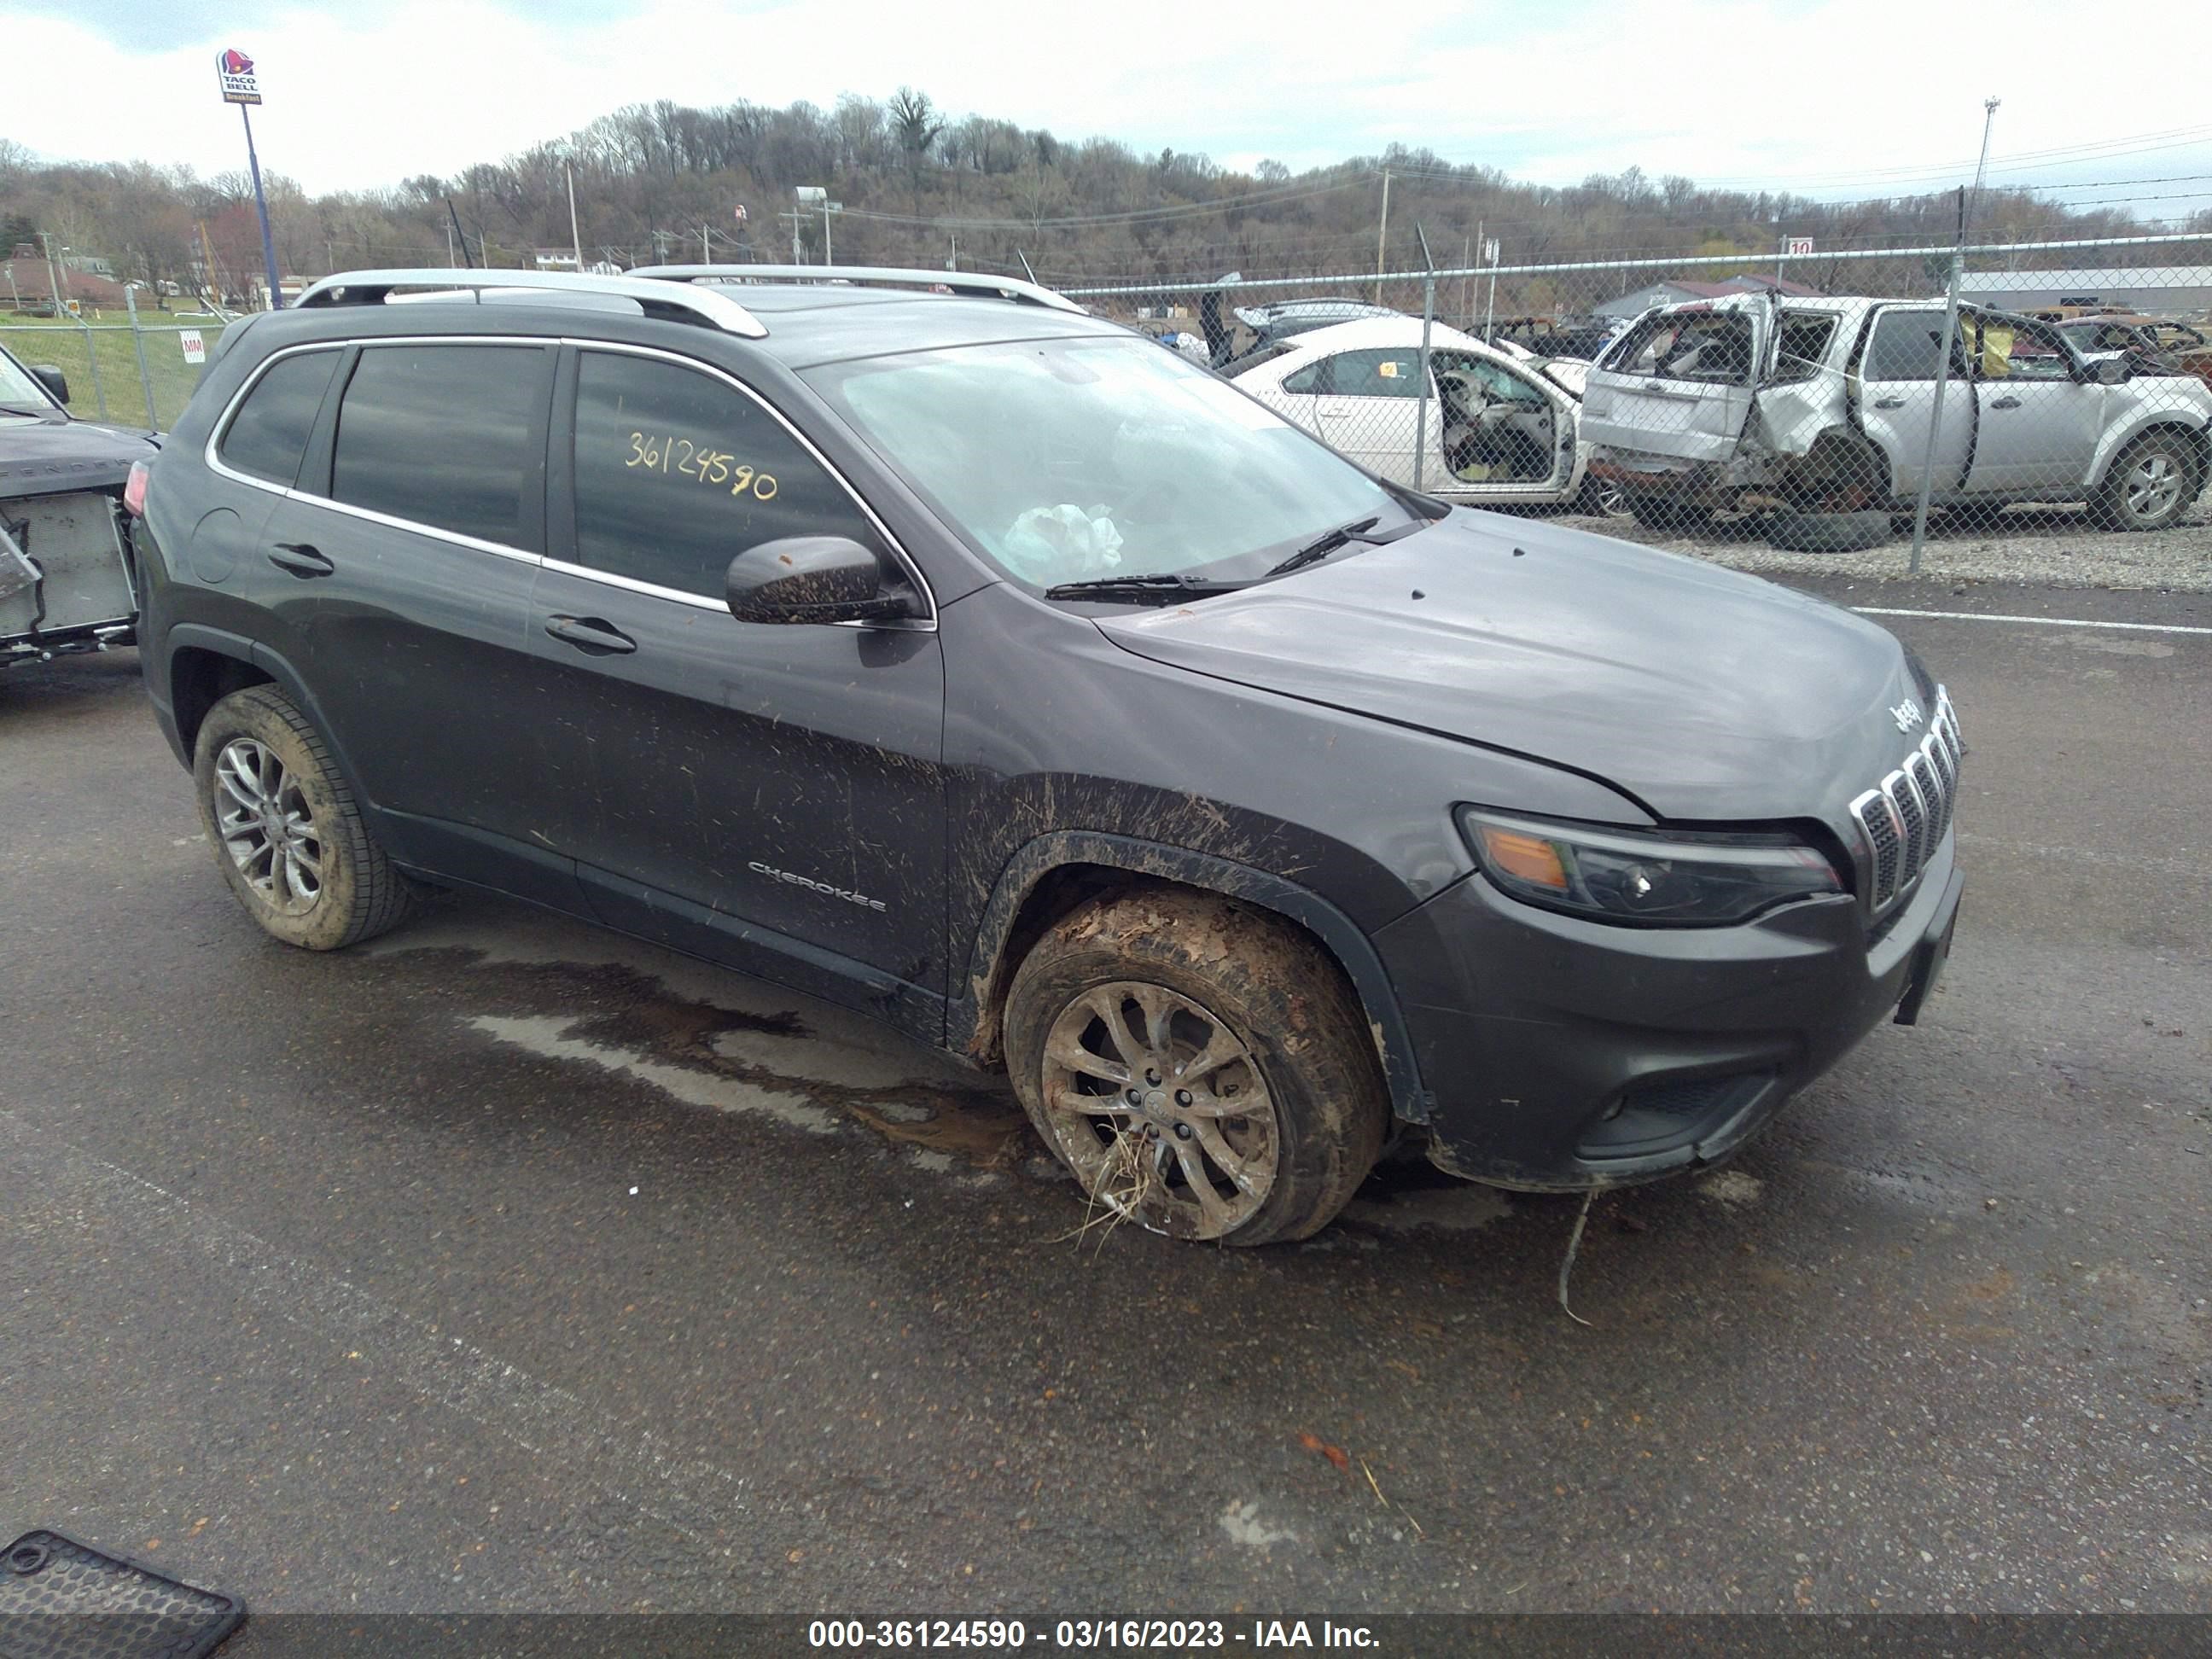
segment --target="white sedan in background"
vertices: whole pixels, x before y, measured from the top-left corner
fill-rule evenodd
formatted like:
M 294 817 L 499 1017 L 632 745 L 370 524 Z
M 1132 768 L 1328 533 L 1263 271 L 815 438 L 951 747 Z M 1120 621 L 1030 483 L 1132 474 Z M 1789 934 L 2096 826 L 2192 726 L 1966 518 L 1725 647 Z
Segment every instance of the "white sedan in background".
M 1424 407 L 1420 381 L 1421 322 L 1419 318 L 1390 316 L 1341 323 L 1279 340 L 1224 365 L 1221 372 L 1240 388 L 1374 473 L 1459 504 L 1474 506 L 1540 505 L 1611 514 L 1620 510 L 1616 496 L 1596 480 L 1585 480 L 1588 452 L 1579 437 L 1578 374 L 1587 364 L 1518 356 L 1439 323 L 1430 329 L 1430 383 Z

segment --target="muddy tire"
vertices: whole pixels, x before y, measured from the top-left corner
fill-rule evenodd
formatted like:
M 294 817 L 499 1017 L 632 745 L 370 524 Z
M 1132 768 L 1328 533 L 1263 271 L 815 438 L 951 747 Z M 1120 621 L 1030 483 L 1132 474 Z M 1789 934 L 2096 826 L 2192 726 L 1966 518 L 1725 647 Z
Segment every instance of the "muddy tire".
M 404 919 L 414 903 L 413 890 L 386 859 L 319 733 L 288 698 L 273 686 L 258 685 L 236 692 L 217 702 L 203 720 L 196 740 L 194 773 L 201 821 L 226 881 L 243 907 L 269 934 L 288 945 L 314 951 L 337 950 L 380 934 Z
M 1376 1163 L 1390 1117 L 1387 1095 L 1365 1018 L 1340 970 L 1309 939 L 1280 920 L 1214 896 L 1164 889 L 1102 900 L 1070 915 L 1045 933 L 1019 966 L 1010 989 L 1005 1022 L 1008 1066 L 1016 1093 L 1041 1136 L 1091 1196 L 1097 1219 L 1125 1218 L 1169 1236 L 1250 1246 L 1310 1237 L 1337 1215 Z
M 1885 509 L 1843 513 L 1778 512 L 1766 520 L 1764 528 L 1767 544 L 1778 550 L 1812 552 L 1846 552 L 1864 550 L 1886 544 L 1894 534 L 1890 515 Z
M 2089 505 L 2092 518 L 2106 528 L 2130 531 L 2154 531 L 2170 527 L 2188 508 L 2204 484 L 2202 458 L 2187 434 L 2166 428 L 2140 435 L 2112 463 Z
M 1656 531 L 1680 531 L 1698 528 L 1710 521 L 1713 510 L 1706 505 L 1683 502 L 1668 496 L 1631 493 L 1626 496 L 1626 511 L 1645 528 Z

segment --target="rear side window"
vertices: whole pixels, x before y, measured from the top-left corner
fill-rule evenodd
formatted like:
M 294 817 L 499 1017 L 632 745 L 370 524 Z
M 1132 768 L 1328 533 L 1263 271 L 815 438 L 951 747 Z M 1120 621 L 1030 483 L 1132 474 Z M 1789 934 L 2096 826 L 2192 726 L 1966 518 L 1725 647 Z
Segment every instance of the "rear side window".
M 713 376 L 662 360 L 587 350 L 580 357 L 574 439 L 576 561 L 585 567 L 718 600 L 726 592 L 726 569 L 733 556 L 763 541 L 795 535 L 839 535 L 875 546 L 878 538 L 850 495 L 784 427 L 750 398 Z
M 365 348 L 341 400 L 336 437 L 331 495 L 338 501 L 489 542 L 536 551 L 535 513 L 526 513 L 526 498 L 542 476 L 541 422 L 550 392 L 550 353 L 535 346 L 409 344 Z
M 232 419 L 217 449 L 221 459 L 234 470 L 289 489 L 295 483 L 307 445 L 340 356 L 336 349 L 301 353 L 279 359 L 262 374 Z
M 1824 362 L 1836 330 L 1838 319 L 1833 314 L 1784 313 L 1780 318 L 1777 358 L 1772 379 L 1777 384 L 1806 380 L 1816 376 Z
M 1608 371 L 1637 377 L 1720 385 L 1746 385 L 1751 376 L 1753 333 L 1750 319 L 1740 312 L 1663 312 L 1643 319 L 1606 356 L 1604 366 Z

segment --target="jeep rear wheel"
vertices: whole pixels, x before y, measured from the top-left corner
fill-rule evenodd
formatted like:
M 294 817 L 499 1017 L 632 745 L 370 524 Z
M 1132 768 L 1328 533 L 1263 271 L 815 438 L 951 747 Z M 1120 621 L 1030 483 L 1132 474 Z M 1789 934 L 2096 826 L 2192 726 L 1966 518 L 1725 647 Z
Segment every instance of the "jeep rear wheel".
M 1349 1200 L 1379 1155 L 1389 1110 L 1376 1057 L 1357 1000 L 1332 962 L 1288 924 L 1215 896 L 1160 890 L 1101 901 L 1064 918 L 1036 944 L 1016 973 L 1006 1006 L 1006 1052 L 1013 1085 L 1033 1125 L 1098 1207 L 1168 1236 L 1244 1245 L 1305 1238 L 1328 1224 Z
M 412 890 L 385 857 L 319 735 L 293 703 L 273 686 L 258 685 L 232 694 L 210 708 L 196 736 L 194 775 L 203 824 L 232 893 L 265 932 L 286 944 L 319 951 L 340 948 L 383 933 L 404 919 L 412 905 Z
M 2091 506 L 2093 516 L 2108 528 L 2150 532 L 2168 527 L 2181 517 L 2203 485 L 2200 459 L 2191 441 L 2179 432 L 2155 431 L 2136 439 L 2112 465 Z

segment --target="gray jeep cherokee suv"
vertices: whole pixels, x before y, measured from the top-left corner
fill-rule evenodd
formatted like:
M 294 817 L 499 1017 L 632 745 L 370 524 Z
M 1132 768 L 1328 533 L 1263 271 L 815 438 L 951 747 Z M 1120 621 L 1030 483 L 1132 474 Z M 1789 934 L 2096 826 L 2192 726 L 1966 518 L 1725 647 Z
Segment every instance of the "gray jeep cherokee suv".
M 1881 1019 L 1912 1022 L 1948 948 L 1960 888 L 1950 822 L 1962 749 L 1944 690 L 1880 627 L 1778 586 L 1613 540 L 1443 505 L 1370 477 L 1205 371 L 1028 284 L 932 274 L 737 268 L 561 278 L 516 272 L 362 272 L 327 279 L 289 310 L 231 328 L 154 474 L 143 520 L 144 669 L 157 720 L 194 779 L 220 870 L 247 911 L 280 940 L 331 950 L 392 927 L 425 885 L 492 889 L 805 989 L 1008 1074 L 1039 1133 L 1097 1200 L 1168 1234 L 1249 1244 L 1309 1236 L 1337 1213 L 1395 1133 L 1460 1176 L 1565 1191 L 1639 1180 L 1726 1156 Z

